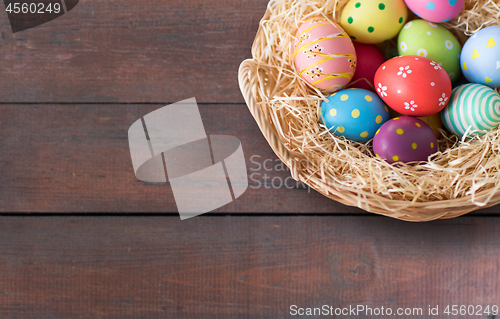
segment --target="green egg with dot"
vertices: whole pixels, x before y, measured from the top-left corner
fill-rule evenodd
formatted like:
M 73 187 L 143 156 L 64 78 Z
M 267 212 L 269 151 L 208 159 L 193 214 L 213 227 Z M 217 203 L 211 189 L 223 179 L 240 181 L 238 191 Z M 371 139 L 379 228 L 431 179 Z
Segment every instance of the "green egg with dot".
M 341 11 L 340 24 L 349 35 L 358 42 L 371 44 L 384 42 L 395 37 L 401 29 L 407 20 L 408 14 L 408 10 L 403 0 L 350 0 Z
M 443 26 L 422 19 L 418 19 L 409 22 L 404 26 L 399 35 L 398 40 L 398 50 L 400 55 L 414 55 L 426 57 L 442 65 L 448 74 L 452 82 L 454 82 L 459 79 L 461 72 L 460 61 L 461 45 L 454 35 Z
M 364 89 L 354 88 L 339 91 L 332 95 L 325 101 L 321 105 L 319 115 L 322 122 L 330 132 L 337 136 L 342 136 L 350 140 L 357 142 L 366 142 L 372 139 L 379 128 L 390 119 L 389 110 L 379 96 L 373 92 Z

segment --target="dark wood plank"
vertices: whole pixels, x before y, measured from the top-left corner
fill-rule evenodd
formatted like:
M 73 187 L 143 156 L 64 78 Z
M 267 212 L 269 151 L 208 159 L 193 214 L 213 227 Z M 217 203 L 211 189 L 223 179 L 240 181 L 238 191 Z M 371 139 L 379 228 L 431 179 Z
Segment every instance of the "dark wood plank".
M 117 0 L 108 1 L 84 0 L 69 13 L 51 22 L 27 31 L 12 34 L 5 11 L 1 12 L 0 27 L 0 72 L 2 76 L 0 88 L 0 102 L 174 102 L 194 96 L 201 102 L 243 102 L 237 83 L 238 65 L 245 59 L 251 57 L 251 46 L 268 0 L 188 0 L 171 0 L 151 1 Z
M 129 126 L 142 116 L 161 107 L 163 105 L 0 105 L 0 212 L 98 212 L 121 213 L 141 212 L 156 213 L 177 212 L 170 185 L 140 182 L 135 178 L 130 157 L 127 135 Z M 241 140 L 246 160 L 250 186 L 246 193 L 237 200 L 217 210 L 218 213 L 330 213 L 334 214 L 363 213 L 360 209 L 344 206 L 328 199 L 313 190 L 308 189 L 292 180 L 286 168 L 270 149 L 245 105 L 240 104 L 226 105 L 199 104 L 207 135 L 233 135 Z M 496 206 L 479 212 L 490 214 L 500 214 L 500 207 Z
M 135 178 L 131 161 L 127 135 L 129 126 L 142 116 L 162 106 L 160 105 L 0 105 L 0 148 L 0 211 L 8 212 L 177 212 L 171 188 L 168 184 L 142 183 Z M 218 210 L 220 212 L 356 212 L 361 210 L 345 207 L 299 185 L 289 177 L 289 173 L 270 149 L 245 105 L 199 105 L 207 134 L 232 135 L 241 139 L 250 178 L 250 186 L 246 193 L 236 201 Z
M 2 268 L 0 279 L 0 312 L 3 318 L 41 319 L 74 318 L 218 318 L 294 318 L 288 314 L 291 305 L 306 307 L 364 305 L 374 308 L 422 307 L 426 311 L 429 305 L 439 305 L 442 312 L 446 305 L 498 305 L 500 295 L 499 272 L 500 237 L 494 235 L 500 233 L 500 220 L 496 218 L 466 218 L 422 224 L 412 224 L 380 217 L 281 217 L 201 217 L 182 222 L 176 217 L 143 218 L 1 217 L 0 222 L 0 264 Z M 345 318 L 380 318 L 380 316 L 360 315 Z M 469 318 L 473 316 L 450 316 L 450 318 Z M 426 315 L 409 318 L 430 318 Z M 473 318 L 493 318 L 484 315 Z

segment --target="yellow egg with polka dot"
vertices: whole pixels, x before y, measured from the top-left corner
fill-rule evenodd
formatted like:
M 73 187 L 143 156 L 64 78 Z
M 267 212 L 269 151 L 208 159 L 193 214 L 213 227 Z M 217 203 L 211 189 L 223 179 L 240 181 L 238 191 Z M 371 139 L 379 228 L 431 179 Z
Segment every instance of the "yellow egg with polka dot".
M 427 123 L 432 129 L 435 134 L 436 137 L 439 138 L 442 136 L 439 130 L 440 129 L 444 129 L 444 127 L 441 118 L 441 113 L 440 113 L 427 117 L 422 117 L 418 118 L 420 119 Z
M 340 24 L 351 37 L 355 41 L 363 43 L 380 43 L 391 39 L 396 36 L 407 21 L 408 11 L 406 4 L 403 0 L 350 0 L 343 9 L 341 15 Z
M 406 163 L 427 161 L 430 156 L 437 152 L 437 139 L 431 127 L 423 121 L 417 118 L 408 116 L 403 116 L 387 121 L 380 129 L 373 141 L 373 152 L 390 163 L 402 162 Z
M 366 142 L 373 138 L 375 134 L 384 123 L 390 119 L 390 115 L 383 102 L 376 93 L 363 89 L 355 88 L 340 91 L 336 94 L 329 97 L 328 100 L 322 103 L 320 109 L 320 118 L 326 128 L 336 135 L 358 142 Z

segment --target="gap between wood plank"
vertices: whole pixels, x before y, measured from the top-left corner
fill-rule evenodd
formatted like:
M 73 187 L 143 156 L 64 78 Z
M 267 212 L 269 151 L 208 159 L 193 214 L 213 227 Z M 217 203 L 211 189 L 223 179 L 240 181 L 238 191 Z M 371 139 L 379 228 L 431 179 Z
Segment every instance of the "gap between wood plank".
M 158 105 L 160 106 L 172 104 L 179 102 L 178 100 L 174 102 L 0 102 L 0 106 L 3 105 L 25 105 L 29 106 L 38 105 Z M 198 105 L 246 105 L 246 103 L 238 102 L 223 102 L 219 103 L 217 102 L 197 102 Z
M 320 214 L 316 213 L 312 214 L 304 213 L 208 213 L 195 217 L 198 218 L 210 218 L 215 217 L 219 218 L 226 217 L 270 217 L 316 217 L 320 218 L 333 217 L 352 217 L 356 218 L 363 217 L 368 217 L 381 219 L 384 218 L 391 220 L 395 220 L 392 218 L 370 213 L 361 213 L 357 214 L 347 213 L 325 214 Z M 0 213 L 0 217 L 115 217 L 119 218 L 128 217 L 170 217 L 179 217 L 179 213 L 94 213 L 22 213 L 16 212 L 18 213 Z M 463 218 L 500 218 L 500 215 L 488 214 L 474 214 L 470 213 L 460 217 L 455 218 L 455 220 Z M 426 224 L 430 222 L 422 222 Z M 443 222 L 445 219 L 441 219 Z

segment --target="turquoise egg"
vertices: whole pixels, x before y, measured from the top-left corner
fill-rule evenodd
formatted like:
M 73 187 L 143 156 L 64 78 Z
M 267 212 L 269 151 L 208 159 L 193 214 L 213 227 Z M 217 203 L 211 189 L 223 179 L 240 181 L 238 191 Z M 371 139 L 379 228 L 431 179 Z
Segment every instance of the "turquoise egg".
M 500 88 L 500 26 L 492 26 L 483 29 L 472 36 L 464 45 L 461 55 L 461 65 L 463 73 L 469 82 L 482 84 L 494 88 Z
M 332 133 L 338 136 L 342 136 L 350 140 L 358 142 L 365 142 L 372 139 L 379 128 L 390 119 L 389 109 L 379 97 L 376 93 L 363 89 L 355 88 L 338 91 L 321 104 L 320 111 L 321 120 Z

